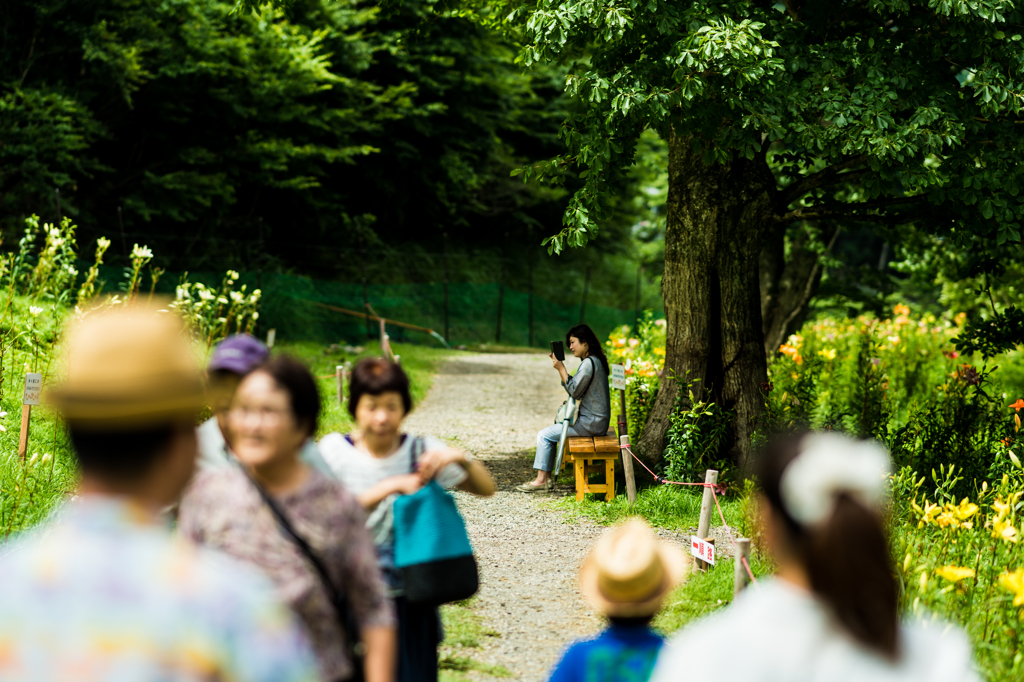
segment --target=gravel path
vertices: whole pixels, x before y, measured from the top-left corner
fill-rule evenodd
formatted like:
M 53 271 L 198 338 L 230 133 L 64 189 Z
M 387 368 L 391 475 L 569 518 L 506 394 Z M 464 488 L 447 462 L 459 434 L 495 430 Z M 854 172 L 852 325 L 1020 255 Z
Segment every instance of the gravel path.
M 483 617 L 485 627 L 496 632 L 473 657 L 486 663 L 504 665 L 518 679 L 532 682 L 544 679 L 568 640 L 599 630 L 601 621 L 584 603 L 577 590 L 576 573 L 583 557 L 604 529 L 586 520 L 566 524 L 563 513 L 547 508 L 544 503 L 552 497 L 517 493 L 512 488 L 533 477 L 532 463 L 537 431 L 552 422 L 554 412 L 565 395 L 545 354 L 465 354 L 443 365 L 425 401 L 405 420 L 409 431 L 437 436 L 476 455 L 489 466 L 499 491 L 489 499 L 456 492 L 480 565 L 482 587 L 473 609 Z M 662 535 L 684 544 L 683 536 L 663 531 Z M 568 486 L 556 493 L 570 494 Z

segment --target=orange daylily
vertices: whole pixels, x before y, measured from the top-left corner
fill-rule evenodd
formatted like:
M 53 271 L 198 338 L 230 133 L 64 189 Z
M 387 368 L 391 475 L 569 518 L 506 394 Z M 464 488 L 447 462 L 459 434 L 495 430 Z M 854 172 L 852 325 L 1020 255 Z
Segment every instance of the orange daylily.
M 1009 405 L 1010 408 L 1014 408 L 1018 413 L 1024 406 L 1024 399 L 1019 399 L 1014 403 Z

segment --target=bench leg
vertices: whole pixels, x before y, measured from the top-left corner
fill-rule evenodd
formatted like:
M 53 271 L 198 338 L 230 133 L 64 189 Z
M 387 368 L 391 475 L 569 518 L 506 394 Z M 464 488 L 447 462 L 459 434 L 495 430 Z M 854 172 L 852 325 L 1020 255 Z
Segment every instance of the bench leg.
M 607 489 L 606 496 L 606 501 L 612 500 L 615 496 L 615 459 L 605 459 L 606 467 L 605 473 Z
M 581 458 L 574 458 L 574 470 L 576 490 L 576 501 L 582 501 L 584 497 L 584 493 L 586 482 L 585 460 Z

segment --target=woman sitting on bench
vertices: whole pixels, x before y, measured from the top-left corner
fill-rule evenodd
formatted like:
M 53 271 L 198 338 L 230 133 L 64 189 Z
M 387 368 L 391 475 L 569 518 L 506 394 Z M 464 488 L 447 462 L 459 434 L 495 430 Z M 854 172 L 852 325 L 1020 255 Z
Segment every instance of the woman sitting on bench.
M 568 428 L 568 437 L 606 435 L 610 419 L 609 370 L 608 361 L 596 336 L 588 325 L 581 324 L 570 329 L 566 336 L 566 343 L 575 358 L 580 358 L 580 365 L 574 376 L 569 375 L 563 362 L 557 359 L 554 354 L 550 355 L 553 367 L 560 375 L 562 384 L 568 394 L 579 402 L 579 413 L 577 421 Z M 542 429 L 537 435 L 537 449 L 533 467 L 537 470 L 536 478 L 517 487 L 519 491 L 531 493 L 550 490 L 552 486 L 552 471 L 554 467 L 557 447 L 563 426 L 558 423 Z

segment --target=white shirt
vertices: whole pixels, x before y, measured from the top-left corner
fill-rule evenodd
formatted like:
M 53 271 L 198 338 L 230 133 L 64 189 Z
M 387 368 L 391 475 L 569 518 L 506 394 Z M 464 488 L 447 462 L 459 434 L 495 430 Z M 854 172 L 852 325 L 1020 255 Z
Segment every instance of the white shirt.
M 378 458 L 356 448 L 346 437 L 339 433 L 330 433 L 320 440 L 318 445 L 321 456 L 335 477 L 353 494 L 359 495 L 386 478 L 413 473 L 412 452 L 413 435 L 406 437 L 398 449 L 386 457 Z M 393 513 L 392 506 L 399 494 L 393 493 L 384 499 L 369 515 L 366 524 L 377 544 L 391 541 Z M 465 481 L 469 475 L 461 465 L 452 462 L 435 474 L 434 480 L 444 488 L 451 488 Z M 449 447 L 439 440 L 431 437 L 422 437 L 424 444 L 423 452 Z
M 680 682 L 692 680 L 713 680 L 723 682 L 978 682 L 979 678 L 974 668 L 970 644 L 961 630 L 945 623 L 924 620 L 900 625 L 900 658 L 894 664 L 853 640 L 831 614 L 827 606 L 811 593 L 778 579 L 761 581 L 758 586 L 750 585 L 731 606 L 689 626 L 667 643 L 659 657 L 651 682 Z M 734 653 L 724 659 L 719 655 L 723 642 L 729 642 Z

